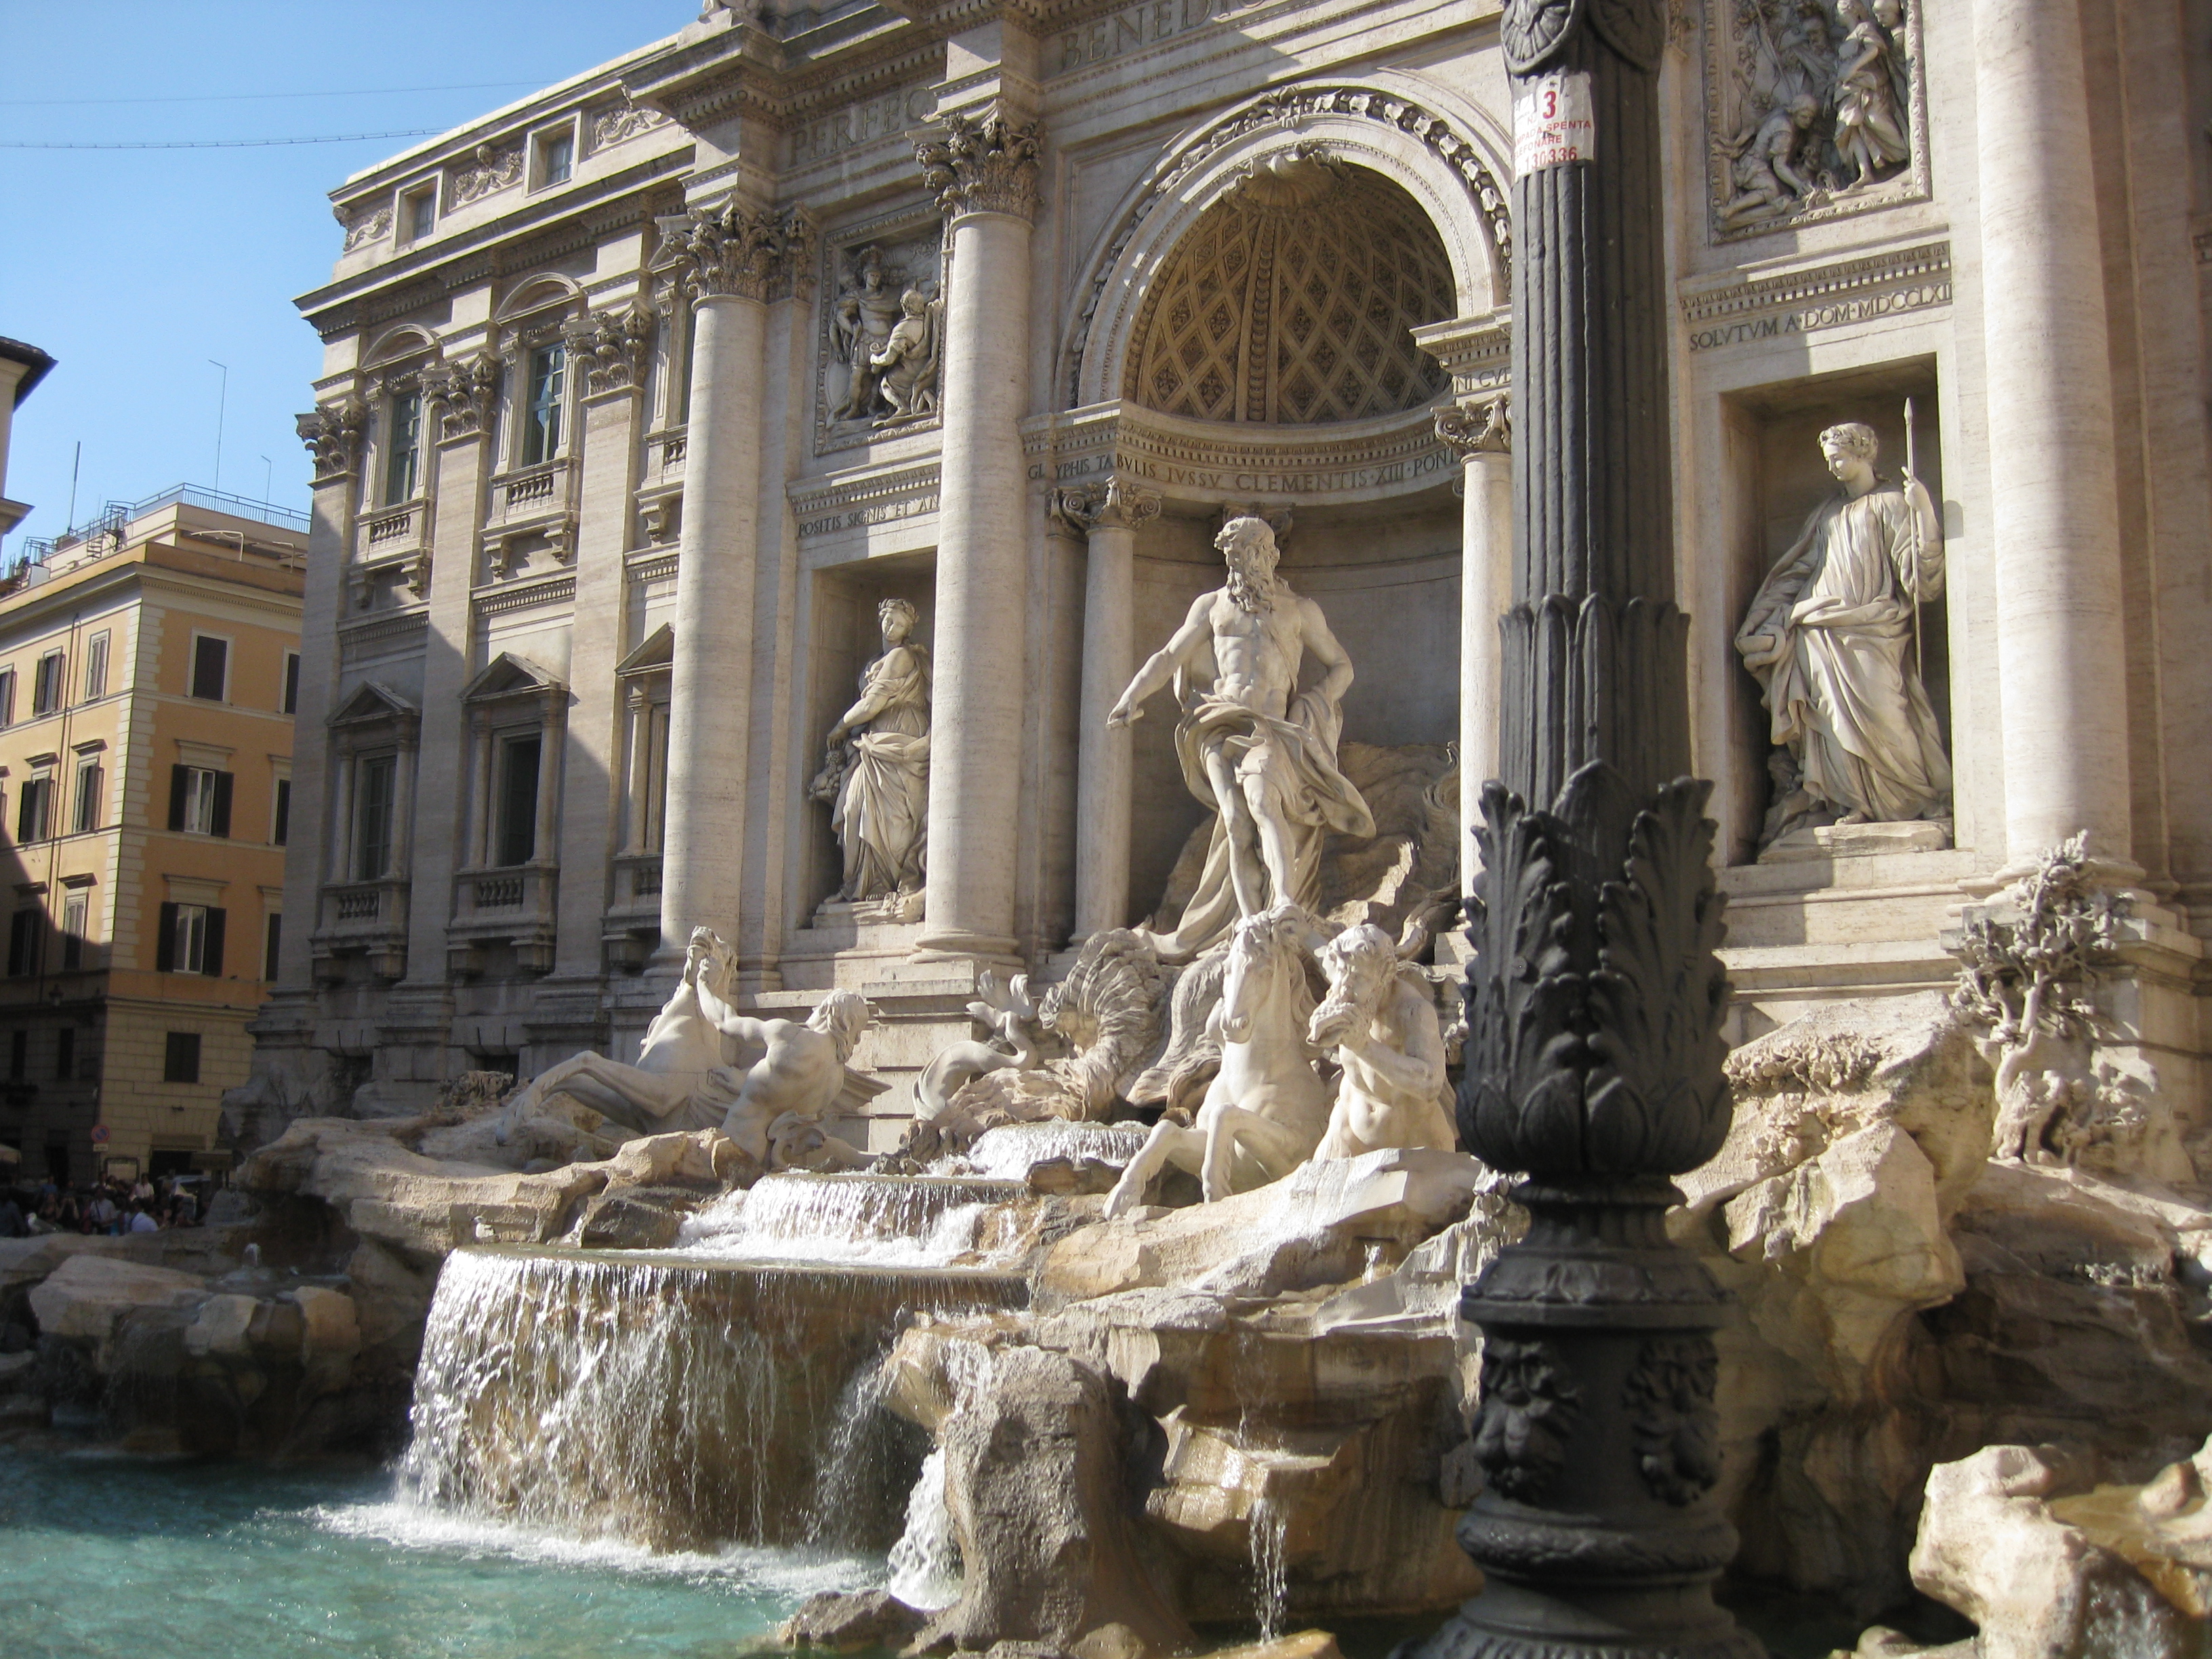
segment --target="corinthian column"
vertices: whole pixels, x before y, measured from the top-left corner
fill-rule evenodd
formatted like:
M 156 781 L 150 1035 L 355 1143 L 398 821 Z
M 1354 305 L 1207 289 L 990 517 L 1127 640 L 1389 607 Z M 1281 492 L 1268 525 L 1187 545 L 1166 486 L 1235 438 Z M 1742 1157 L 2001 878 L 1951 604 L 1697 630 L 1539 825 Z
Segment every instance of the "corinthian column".
M 750 707 L 752 613 L 761 511 L 762 386 L 765 374 L 766 306 L 805 262 L 811 240 L 805 222 L 793 216 L 778 219 L 734 203 L 661 221 L 664 260 L 696 307 L 674 638 L 662 900 L 663 942 L 653 967 L 672 969 L 680 960 L 690 928 L 702 925 L 732 933 L 739 908 Z
M 1024 629 L 1028 539 L 1025 471 L 1018 431 L 1028 366 L 1030 230 L 1036 204 L 1036 125 L 952 113 L 915 152 L 951 222 L 951 249 L 944 354 L 944 411 L 936 595 L 937 702 L 933 708 L 925 928 L 919 948 L 930 954 L 1009 957 L 1015 952 L 1014 916 L 1020 786 L 1020 737 L 1026 701 Z
M 1133 550 L 1137 528 L 1162 510 L 1158 494 L 1123 483 L 1117 477 L 1102 486 L 1060 491 L 1054 506 L 1060 518 L 1086 531 L 1088 547 L 1079 707 L 1074 944 L 1099 931 L 1128 926 L 1132 782 L 1132 743 L 1127 729 L 1110 729 L 1106 720 L 1133 672 Z
M 2086 830 L 2092 855 L 2132 875 L 2122 590 L 2102 243 L 2093 225 L 2052 234 L 2051 204 L 2094 220 L 2097 196 L 2078 5 L 2072 0 L 1975 0 L 1974 27 L 1989 447 L 2008 863 L 2023 867 L 2045 849 Z
M 1473 895 L 1479 867 L 1468 838 L 1480 817 L 1482 784 L 1498 773 L 1500 710 L 1500 618 L 1512 600 L 1512 487 L 1510 393 L 1502 392 L 1438 409 L 1435 416 L 1436 435 L 1459 455 L 1464 465 L 1460 700 L 1460 786 L 1462 892 Z

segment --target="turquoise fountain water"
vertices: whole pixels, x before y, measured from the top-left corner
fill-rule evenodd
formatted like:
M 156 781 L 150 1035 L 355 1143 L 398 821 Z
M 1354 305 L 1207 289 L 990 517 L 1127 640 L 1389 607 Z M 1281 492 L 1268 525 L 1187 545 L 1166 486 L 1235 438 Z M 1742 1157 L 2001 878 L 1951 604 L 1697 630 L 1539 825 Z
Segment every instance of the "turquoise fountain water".
M 665 1554 L 608 1540 L 585 1543 L 538 1530 L 445 1516 L 392 1500 L 389 1474 L 321 1468 L 288 1469 L 0 1451 L 0 1644 L 13 1659 L 136 1659 L 182 1652 L 233 1659 L 300 1659 L 302 1655 L 407 1659 L 726 1656 L 748 1636 L 769 1631 L 809 1593 L 884 1581 L 882 1557 L 826 1551 L 739 1547 Z

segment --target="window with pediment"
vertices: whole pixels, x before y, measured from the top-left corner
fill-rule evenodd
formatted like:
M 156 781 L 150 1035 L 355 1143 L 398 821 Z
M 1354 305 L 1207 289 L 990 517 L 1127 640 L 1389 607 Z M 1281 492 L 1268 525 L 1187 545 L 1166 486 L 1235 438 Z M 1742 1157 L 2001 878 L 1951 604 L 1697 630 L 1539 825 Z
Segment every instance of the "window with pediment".
M 1431 403 L 1448 384 L 1442 368 L 1412 341 L 1411 329 L 1453 316 L 1457 307 L 1449 258 L 1432 223 L 1406 191 L 1368 169 L 1304 156 L 1261 169 L 1200 216 L 1166 260 L 1140 313 L 1127 359 L 1123 397 L 1141 406 L 1198 420 L 1288 425 L 1352 421 L 1401 412 Z

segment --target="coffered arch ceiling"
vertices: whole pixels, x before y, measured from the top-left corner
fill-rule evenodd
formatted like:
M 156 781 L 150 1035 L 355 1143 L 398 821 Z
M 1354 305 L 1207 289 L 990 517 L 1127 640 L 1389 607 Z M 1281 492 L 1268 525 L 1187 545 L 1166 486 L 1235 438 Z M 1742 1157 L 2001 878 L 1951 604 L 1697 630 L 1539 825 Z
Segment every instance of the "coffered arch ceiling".
M 1125 362 L 1124 399 L 1164 413 L 1210 421 L 1288 425 L 1352 421 L 1401 412 L 1431 403 L 1448 385 L 1445 373 L 1413 343 L 1409 329 L 1455 315 L 1455 286 L 1449 258 L 1437 230 L 1411 195 L 1378 173 L 1311 154 L 1276 157 L 1202 214 L 1165 259 L 1141 309 Z

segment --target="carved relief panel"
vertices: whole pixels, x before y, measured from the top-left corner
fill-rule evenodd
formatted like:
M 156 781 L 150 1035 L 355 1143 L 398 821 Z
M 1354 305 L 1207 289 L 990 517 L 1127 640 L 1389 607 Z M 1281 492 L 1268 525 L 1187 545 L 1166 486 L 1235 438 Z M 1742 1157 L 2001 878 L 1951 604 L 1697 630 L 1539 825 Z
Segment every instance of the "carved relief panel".
M 939 422 L 945 264 L 941 220 L 934 209 L 918 207 L 850 228 L 832 240 L 822 264 L 815 425 L 817 454 L 852 447 L 905 432 L 933 429 Z
M 1707 88 L 1711 228 L 1715 240 L 1731 240 L 1928 197 L 1926 107 L 1919 9 L 1924 0 L 1709 0 Z

